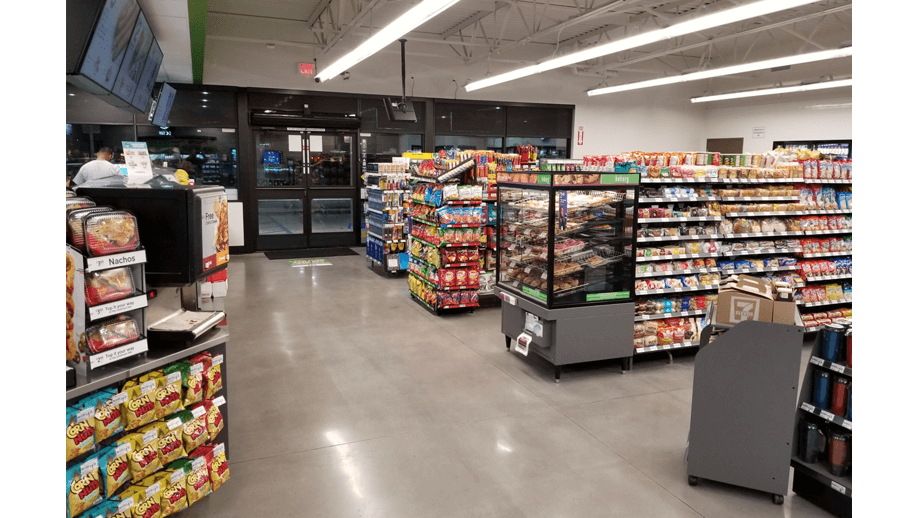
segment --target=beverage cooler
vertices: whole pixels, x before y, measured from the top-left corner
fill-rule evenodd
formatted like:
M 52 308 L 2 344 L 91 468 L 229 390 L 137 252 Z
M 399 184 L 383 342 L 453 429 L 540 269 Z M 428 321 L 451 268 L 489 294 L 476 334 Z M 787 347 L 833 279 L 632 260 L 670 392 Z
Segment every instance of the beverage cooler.
M 499 277 L 496 288 L 502 301 L 502 331 L 506 338 L 506 347 L 526 355 L 534 354 L 552 363 L 558 383 L 562 365 L 621 358 L 626 362 L 633 355 L 634 283 L 635 204 L 638 175 L 630 174 L 566 172 L 537 173 L 500 173 L 498 180 Z

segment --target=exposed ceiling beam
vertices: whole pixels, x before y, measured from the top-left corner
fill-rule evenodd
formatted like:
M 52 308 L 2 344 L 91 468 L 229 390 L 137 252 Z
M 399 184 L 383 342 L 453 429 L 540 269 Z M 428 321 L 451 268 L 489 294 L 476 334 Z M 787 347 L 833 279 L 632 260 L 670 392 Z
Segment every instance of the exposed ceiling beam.
M 824 10 L 820 12 L 804 15 L 786 20 L 756 27 L 731 34 L 691 44 L 687 44 L 656 52 L 610 65 L 595 67 L 575 67 L 580 70 L 586 72 L 614 71 L 620 68 L 651 59 L 654 59 L 682 51 L 706 46 L 765 31 L 782 28 L 787 25 L 804 21 L 814 18 L 852 9 L 852 4 Z
M 340 33 L 335 36 L 323 49 L 322 54 L 327 54 L 335 45 L 339 41 L 345 36 L 369 14 L 380 3 L 387 0 L 370 0 L 370 2 L 343 27 Z
M 324 12 L 331 2 L 331 0 L 320 0 L 310 15 L 307 20 L 307 24 L 311 29 L 315 22 L 319 19 L 320 15 Z
M 467 64 L 473 64 L 491 57 L 492 55 L 501 53 L 526 44 L 535 39 L 554 33 L 574 24 L 582 23 L 588 20 L 608 13 L 615 8 L 633 3 L 636 0 L 613 0 L 601 6 L 582 14 L 573 16 L 564 21 L 533 33 L 528 36 L 517 41 L 500 47 L 492 51 L 477 58 L 470 60 Z
M 502 6 L 497 8 L 493 11 L 479 11 L 450 28 L 440 34 L 442 39 L 446 39 L 460 32 L 464 29 L 476 23 L 490 15 L 508 7 L 508 4 L 503 4 Z

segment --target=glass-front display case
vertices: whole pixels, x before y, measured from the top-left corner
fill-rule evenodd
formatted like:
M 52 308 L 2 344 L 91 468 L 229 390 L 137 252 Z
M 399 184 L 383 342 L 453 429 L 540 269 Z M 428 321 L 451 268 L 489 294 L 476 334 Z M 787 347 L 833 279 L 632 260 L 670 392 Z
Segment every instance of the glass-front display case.
M 537 175 L 513 176 L 511 182 L 499 182 L 499 287 L 524 297 L 548 309 L 620 302 L 632 302 L 634 294 L 633 244 L 635 240 L 635 186 L 630 181 L 632 175 L 619 175 L 546 173 Z

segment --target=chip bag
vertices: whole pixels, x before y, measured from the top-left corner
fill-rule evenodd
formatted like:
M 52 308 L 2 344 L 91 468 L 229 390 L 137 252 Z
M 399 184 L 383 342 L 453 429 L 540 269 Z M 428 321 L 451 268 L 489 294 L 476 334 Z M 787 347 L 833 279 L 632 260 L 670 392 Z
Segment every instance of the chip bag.
M 133 483 L 140 480 L 159 469 L 162 465 L 155 447 L 158 436 L 156 431 L 149 431 L 145 434 L 139 433 L 128 434 L 116 443 L 121 444 L 126 442 L 130 442 L 132 446 L 132 450 L 129 454 L 129 467 L 132 475 L 131 479 Z
M 186 478 L 186 485 L 188 504 L 193 505 L 198 501 L 211 493 L 210 474 L 204 458 L 199 457 L 191 460 L 183 460 L 178 462 L 188 462 L 188 474 Z M 174 463 L 171 467 L 176 466 Z
M 94 430 L 95 424 L 95 407 L 91 406 L 84 408 L 80 406 L 74 406 L 66 408 L 66 425 L 65 429 L 66 441 L 66 460 L 70 461 L 87 452 L 92 450 L 95 445 L 95 434 Z
M 94 416 L 95 420 L 95 433 L 96 441 L 100 442 L 124 430 L 122 415 L 121 403 L 127 400 L 127 394 L 118 392 L 114 389 L 106 389 L 97 393 L 97 409 Z
M 119 500 L 124 501 L 128 499 L 132 500 L 133 504 L 130 508 L 130 514 L 131 518 L 161 518 L 162 515 L 159 501 L 163 486 L 153 479 L 147 479 L 148 486 L 142 485 L 145 481 L 140 481 L 138 485 L 133 485 L 118 495 Z
M 123 386 L 123 391 L 127 392 L 127 400 L 122 406 L 122 413 L 125 430 L 133 430 L 145 425 L 154 420 L 156 405 L 153 399 L 157 386 L 155 380 L 147 380 L 142 383 L 135 380 L 130 380 Z
M 90 508 L 102 499 L 102 484 L 98 462 L 94 457 L 83 463 L 75 465 L 67 469 L 67 509 L 70 517 L 74 518 Z
M 205 418 L 208 434 L 211 441 L 215 441 L 218 435 L 224 426 L 223 418 L 217 406 L 213 404 L 213 400 L 205 400 L 195 408 L 204 407 L 206 412 Z
M 191 362 L 205 362 L 203 379 L 204 383 L 204 399 L 212 399 L 223 386 L 220 366 L 223 362 L 223 355 L 217 355 L 213 357 L 208 353 L 203 353 L 192 358 Z
M 104 487 L 103 497 L 108 499 L 114 496 L 118 490 L 131 479 L 131 474 L 129 462 L 129 456 L 133 449 L 133 445 L 130 441 L 124 443 L 110 446 L 102 450 L 96 454 Z
M 172 464 L 164 470 L 162 481 L 167 485 L 161 494 L 160 503 L 163 517 L 169 516 L 178 512 L 188 507 L 187 488 L 187 484 L 186 480 L 191 468 L 190 464 L 186 463 L 180 465 Z
M 203 458 L 208 469 L 211 485 L 211 490 L 215 491 L 228 479 L 230 474 L 225 452 L 225 445 L 222 443 L 215 446 L 208 445 L 202 446 L 195 450 L 190 456 L 194 460 L 198 458 Z
M 157 452 L 160 458 L 161 464 L 165 466 L 180 458 L 187 456 L 182 435 L 183 433 L 183 423 L 180 417 L 175 417 L 164 423 L 166 429 L 157 441 Z
M 206 421 L 206 415 L 207 411 L 204 406 L 199 406 L 192 411 L 185 410 L 175 415 L 183 421 L 182 430 L 182 437 L 186 452 L 190 452 L 202 444 L 209 440 L 209 436 Z
M 161 419 L 183 408 L 183 404 L 181 392 L 182 386 L 181 382 L 182 376 L 179 370 L 167 374 L 157 379 L 158 385 L 154 398 L 155 406 L 155 419 Z
M 122 517 L 118 517 L 118 503 L 114 501 L 104 501 L 97 504 L 93 507 L 78 517 L 81 518 L 131 518 L 129 514 Z

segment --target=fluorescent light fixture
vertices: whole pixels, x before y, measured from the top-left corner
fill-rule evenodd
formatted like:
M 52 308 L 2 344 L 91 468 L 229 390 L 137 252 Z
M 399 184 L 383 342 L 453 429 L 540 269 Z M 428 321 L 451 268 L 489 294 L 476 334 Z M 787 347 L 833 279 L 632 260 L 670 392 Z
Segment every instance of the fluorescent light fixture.
M 653 43 L 756 17 L 762 16 L 815 2 L 815 0 L 762 0 L 756 2 L 706 15 L 665 28 L 647 32 L 602 45 L 597 45 L 593 47 L 564 56 L 471 83 L 464 88 L 469 92 L 534 74 L 570 65 Z
M 813 62 L 831 59 L 847 57 L 852 55 L 852 46 L 847 48 L 823 51 L 744 64 L 682 75 L 596 89 L 587 92 L 589 96 L 593 96 L 666 85 L 686 82 L 773 68 Z
M 833 81 L 788 87 L 783 87 L 757 90 L 710 96 L 691 98 L 692 103 L 705 102 L 761 96 L 797 92 L 826 89 L 852 86 L 854 80 L 850 79 Z
M 374 54 L 407 33 L 436 16 L 460 0 L 424 0 L 378 32 L 356 48 L 321 71 L 316 77 L 316 82 L 323 82 L 335 77 Z

